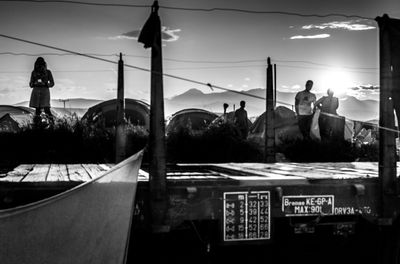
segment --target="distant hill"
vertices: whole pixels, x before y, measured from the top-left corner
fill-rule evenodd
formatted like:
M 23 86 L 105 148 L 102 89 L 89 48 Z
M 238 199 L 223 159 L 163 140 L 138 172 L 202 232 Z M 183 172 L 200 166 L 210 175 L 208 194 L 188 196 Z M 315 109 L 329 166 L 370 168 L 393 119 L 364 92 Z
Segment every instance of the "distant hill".
M 87 109 L 94 105 L 95 105 L 103 101 L 103 100 L 94 99 L 76 98 L 71 98 L 66 100 L 69 100 L 65 102 L 65 108 L 67 108 Z M 52 107 L 59 108 L 64 108 L 64 102 L 58 99 L 52 99 L 50 103 Z M 29 101 L 24 101 L 16 104 L 14 105 L 18 106 L 29 106 Z
M 197 89 L 191 89 L 181 94 L 164 100 L 166 118 L 167 117 L 180 110 L 188 108 L 199 108 L 211 111 L 217 113 L 223 113 L 223 103 L 229 103 L 228 112 L 233 111 L 234 107 L 237 109 L 241 100 L 246 100 L 246 108 L 249 117 L 260 116 L 265 110 L 265 101 L 258 98 L 251 97 L 228 91 L 222 92 L 204 93 Z M 376 119 L 379 117 L 379 102 L 374 100 L 360 100 L 352 96 L 339 97 L 339 104 L 338 113 L 348 119 L 364 121 Z M 65 113 L 75 112 L 81 117 L 87 109 L 103 101 L 104 100 L 79 98 L 72 98 L 65 102 L 65 110 L 63 102 L 56 99 L 51 100 L 52 108 L 58 112 L 67 112 Z M 294 104 L 295 93 L 277 91 L 277 105 L 282 105 L 292 109 Z M 265 89 L 261 88 L 246 90 L 244 92 L 252 95 L 265 98 Z M 19 106 L 28 106 L 29 102 L 25 101 L 15 105 Z M 326 94 L 315 94 L 319 98 Z
M 54 99 L 50 102 L 52 110 L 54 110 L 57 114 L 62 115 L 70 115 L 74 113 L 81 117 L 86 113 L 87 109 L 103 101 L 103 100 L 92 99 L 78 98 L 72 98 L 65 102 L 65 109 L 63 101 L 57 100 L 59 99 Z M 24 101 L 19 103 L 15 104 L 15 106 L 29 106 L 29 101 Z
M 263 100 L 256 98 L 231 92 L 208 93 L 206 94 L 199 90 L 195 89 L 190 89 L 184 93 L 174 97 L 165 100 L 165 114 L 170 115 L 184 108 L 200 108 L 219 113 L 223 113 L 223 103 L 228 103 L 229 105 L 228 111 L 233 111 L 235 106 L 236 110 L 239 106 L 239 102 L 242 100 L 246 100 L 246 107 L 249 117 L 261 115 L 265 110 L 265 100 Z M 370 100 L 360 100 L 351 96 L 346 96 L 339 99 L 339 104 L 338 113 L 349 119 L 364 121 L 378 118 L 379 101 Z M 277 91 L 277 105 L 282 105 L 288 107 L 289 109 L 293 109 L 295 94 L 297 93 L 283 92 Z M 266 90 L 261 88 L 244 91 L 249 94 L 265 98 Z M 317 98 L 321 97 L 326 94 L 316 94 Z
M 374 100 L 359 100 L 352 96 L 348 96 L 339 100 L 338 114 L 342 115 L 350 119 L 364 121 L 371 120 L 379 118 L 379 102 Z

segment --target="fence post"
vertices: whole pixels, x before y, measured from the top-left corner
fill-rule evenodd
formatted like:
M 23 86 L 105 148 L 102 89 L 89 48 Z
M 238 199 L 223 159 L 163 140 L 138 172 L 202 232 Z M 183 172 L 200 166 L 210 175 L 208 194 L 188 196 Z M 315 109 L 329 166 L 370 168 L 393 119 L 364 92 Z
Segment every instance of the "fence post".
M 264 161 L 267 163 L 275 163 L 275 139 L 274 116 L 274 99 L 273 82 L 273 78 L 272 67 L 270 58 L 268 58 L 267 76 L 266 99 L 266 106 L 265 129 L 265 150 Z
M 117 163 L 121 161 L 126 158 L 126 138 L 125 115 L 124 91 L 124 63 L 122 59 L 122 54 L 121 52 L 118 64 L 118 83 L 117 92 L 116 111 L 117 115 L 116 120 L 116 136 L 115 159 Z

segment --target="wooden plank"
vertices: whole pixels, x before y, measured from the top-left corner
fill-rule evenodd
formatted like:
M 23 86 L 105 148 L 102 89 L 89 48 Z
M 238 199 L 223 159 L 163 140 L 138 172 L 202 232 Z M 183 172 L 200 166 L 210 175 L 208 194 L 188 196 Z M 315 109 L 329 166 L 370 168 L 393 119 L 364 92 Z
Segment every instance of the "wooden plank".
M 91 178 L 87 171 L 85 169 L 82 165 L 83 164 L 67 164 L 67 169 L 70 182 L 71 181 L 77 181 L 82 182 L 89 181 Z
M 7 173 L 6 173 L 5 177 L 1 177 L 0 180 L 0 181 L 15 182 L 19 182 L 32 170 L 35 165 L 33 164 L 22 164 L 18 166 L 11 171 Z
M 139 169 L 138 177 L 138 181 L 149 181 L 149 173 L 141 169 Z
M 293 164 L 294 168 L 290 171 L 290 175 L 304 177 L 311 180 L 314 179 L 345 179 L 364 178 L 368 175 L 362 172 L 354 171 L 350 172 L 341 170 L 342 167 L 338 164 L 330 163 L 323 164 L 319 163 L 311 164 Z M 277 168 L 281 170 L 283 168 Z
M 68 173 L 67 170 L 67 166 L 64 164 L 51 164 L 50 167 L 49 173 L 46 180 L 48 182 L 65 181 L 69 181 Z
M 104 173 L 104 172 L 109 170 L 108 166 L 104 165 L 96 164 L 82 164 L 83 167 L 91 178 L 93 179 L 98 177 L 99 176 Z
M 22 182 L 45 182 L 50 168 L 50 164 L 36 164 L 32 170 L 22 179 Z
M 231 163 L 227 164 L 218 164 L 218 166 L 223 168 L 237 170 L 241 172 L 245 172 L 249 174 L 248 176 L 238 175 L 229 175 L 230 178 L 238 180 L 244 179 L 255 180 L 274 180 L 278 179 L 281 180 L 285 180 L 296 179 L 297 180 L 306 178 L 303 176 L 295 176 L 288 173 L 282 175 L 272 172 L 271 171 L 271 164 L 255 163 L 240 164 L 236 163 Z
M 227 164 L 221 164 L 217 165 L 225 168 L 247 172 L 251 176 L 252 174 L 265 176 L 272 180 L 275 179 L 289 179 L 302 178 L 311 180 L 320 179 L 351 179 L 360 178 L 377 177 L 377 167 L 375 171 L 373 166 L 365 166 L 369 169 L 361 169 L 362 164 L 356 164 L 357 166 L 347 163 L 277 163 L 273 164 L 253 163 L 231 163 Z
M 112 168 L 112 167 L 116 165 L 114 164 L 97 164 L 105 170 L 108 170 Z

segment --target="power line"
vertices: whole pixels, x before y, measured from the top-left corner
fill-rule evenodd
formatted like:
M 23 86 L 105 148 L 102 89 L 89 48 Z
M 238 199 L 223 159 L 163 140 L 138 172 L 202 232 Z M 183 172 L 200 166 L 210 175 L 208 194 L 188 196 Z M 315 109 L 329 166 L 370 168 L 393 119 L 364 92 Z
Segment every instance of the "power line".
M 13 52 L 0 52 L 0 55 L 20 56 L 29 56 L 33 57 L 42 56 L 74 56 L 77 54 L 65 53 L 29 53 L 21 52 L 23 53 Z M 117 57 L 120 55 L 116 54 L 107 54 L 89 53 L 81 53 L 83 54 L 92 55 L 90 56 L 109 57 Z
M 339 66 L 327 64 L 318 63 L 309 61 L 299 60 L 273 60 L 277 62 L 290 63 L 299 63 L 310 64 L 318 66 L 328 67 L 333 68 L 354 69 L 369 70 L 378 70 L 378 68 L 376 67 L 355 67 L 343 66 Z
M 2 37 L 30 44 L 60 51 L 72 53 L 81 56 L 88 58 L 97 60 L 114 64 L 118 64 L 118 61 L 113 61 L 106 59 L 101 58 L 90 55 L 77 52 L 44 44 L 23 39 L 11 36 L 0 34 L 0 37 Z M 216 88 L 221 90 L 228 91 L 239 94 L 251 97 L 260 99 L 265 100 L 265 98 L 263 97 L 247 93 L 233 90 L 203 82 L 193 80 L 186 78 L 164 73 L 163 76 L 169 77 L 175 79 L 193 83 L 211 88 Z M 126 67 L 135 69 L 147 72 L 152 72 L 152 71 L 148 69 L 132 65 L 124 64 Z M 284 102 L 276 102 L 287 105 L 291 105 Z M 157 72 L 152 73 L 158 74 L 162 73 Z
M 278 64 L 277 67 L 282 68 L 286 68 L 303 69 L 309 69 L 321 71 L 329 71 L 332 69 L 326 68 L 309 67 L 305 66 L 296 66 L 290 65 Z M 367 74 L 379 74 L 378 69 L 377 69 L 373 71 L 364 71 L 350 70 L 346 70 L 346 72 L 356 73 Z
M 22 42 L 28 43 L 34 45 L 43 47 L 60 51 L 74 54 L 80 56 L 97 60 L 114 64 L 119 64 L 117 63 L 119 62 L 101 58 L 91 55 L 77 52 L 66 49 L 60 48 L 57 47 L 44 44 L 23 39 L 15 37 L 2 34 L 0 34 L 0 36 L 6 38 Z M 135 66 L 129 66 L 129 67 L 140 70 L 150 72 L 150 70 L 143 68 Z
M 219 66 L 211 67 L 189 67 L 191 68 L 186 67 L 182 68 L 167 67 L 163 68 L 168 71 L 188 71 L 205 70 L 228 69 L 235 69 L 260 68 L 264 69 L 266 65 L 242 65 L 240 66 Z M 72 73 L 84 73 L 111 72 L 115 72 L 115 70 L 107 69 L 99 69 L 97 70 L 53 70 L 53 72 Z M 309 69 L 323 71 L 329 71 L 329 69 L 320 68 L 312 67 L 294 66 L 290 65 L 283 65 L 279 64 L 277 67 L 282 68 Z M 353 70 L 349 70 L 345 72 L 368 74 L 373 74 L 375 75 L 379 73 L 377 72 L 357 71 Z M 0 73 L 7 73 L 11 74 L 22 73 L 26 73 L 30 71 L 0 71 Z M 130 70 L 125 70 L 128 71 Z
M 175 10 L 192 11 L 202 11 L 206 12 L 223 11 L 235 12 L 251 14 L 266 14 L 283 15 L 303 17 L 316 17 L 320 18 L 333 17 L 356 18 L 370 20 L 374 20 L 374 18 L 367 17 L 356 15 L 350 15 L 337 13 L 321 14 L 305 14 L 293 12 L 277 11 L 260 11 L 240 9 L 230 8 L 184 8 L 176 7 L 160 6 L 160 8 Z
M 217 8 L 194 8 L 180 7 L 166 6 L 160 5 L 160 8 L 168 10 L 186 11 L 199 12 L 230 12 L 252 14 L 263 14 L 282 15 L 304 17 L 316 17 L 320 18 L 335 17 L 352 18 L 356 18 L 370 20 L 374 20 L 374 18 L 350 14 L 352 15 L 338 13 L 318 14 L 304 14 L 295 12 L 277 11 L 253 10 L 248 10 L 248 9 L 216 7 Z M 91 6 L 119 7 L 145 8 L 150 8 L 150 5 L 125 4 L 121 4 L 113 3 L 115 4 L 101 3 L 76 1 L 38 0 L 0 0 L 0 2 L 19 2 L 42 3 L 54 3 L 73 4 Z
M 118 62 L 96 57 L 91 55 L 81 53 L 69 50 L 48 45 L 39 43 L 18 38 L 2 34 L 0 34 L 0 37 L 2 37 L 14 40 L 44 47 L 51 49 L 54 49 L 59 51 L 68 52 L 77 55 L 97 60 L 114 64 L 118 64 Z M 263 100 L 265 100 L 265 97 L 255 95 L 243 92 L 233 90 L 219 86 L 186 78 L 164 73 L 163 76 L 172 78 L 208 87 L 212 89 L 214 88 L 238 94 Z M 148 72 L 152 72 L 151 70 L 131 65 L 124 64 L 126 67 Z M 378 125 L 378 128 L 397 133 L 398 131 L 392 128 L 382 127 Z M 276 101 L 276 103 L 293 107 L 293 105 L 285 102 L 280 101 Z M 160 74 L 159 72 L 155 72 L 153 73 Z M 354 120 L 348 119 L 351 121 L 356 121 Z M 362 122 L 365 123 L 367 122 Z
M 234 64 L 251 63 L 255 63 L 266 62 L 266 60 L 260 59 L 234 60 L 194 60 L 174 59 L 166 57 L 162 60 L 181 63 L 202 64 Z M 340 66 L 336 65 L 326 64 L 303 60 L 285 60 L 275 59 L 274 62 L 291 63 L 298 63 L 309 64 L 322 67 L 335 68 L 339 68 L 353 70 L 379 70 L 375 67 L 360 67 Z M 0 52 L 0 55 L 21 56 L 30 56 L 34 57 L 39 56 L 79 56 L 78 54 L 70 53 L 28 53 L 6 52 Z M 232 68 L 255 67 L 264 67 L 267 65 L 263 64 L 264 65 L 252 65 L 230 66 L 205 67 L 187 68 L 171 68 L 171 70 L 180 70 L 205 69 Z M 110 54 L 88 53 L 78 53 L 80 54 L 84 54 L 92 56 L 103 57 L 118 57 L 120 54 Z M 126 57 L 130 57 L 147 59 L 151 58 L 148 56 L 137 55 L 127 54 L 122 54 Z M 277 65 L 284 67 L 300 68 L 319 69 L 314 67 L 295 66 L 281 65 Z
M 121 4 L 113 3 L 115 4 L 102 3 L 88 2 L 76 1 L 72 1 L 52 0 L 0 0 L 0 2 L 20 2 L 39 3 L 53 3 L 72 4 L 80 5 L 95 6 L 115 7 L 125 7 L 144 8 L 150 8 L 151 6 L 152 5 L 147 5 L 127 4 Z

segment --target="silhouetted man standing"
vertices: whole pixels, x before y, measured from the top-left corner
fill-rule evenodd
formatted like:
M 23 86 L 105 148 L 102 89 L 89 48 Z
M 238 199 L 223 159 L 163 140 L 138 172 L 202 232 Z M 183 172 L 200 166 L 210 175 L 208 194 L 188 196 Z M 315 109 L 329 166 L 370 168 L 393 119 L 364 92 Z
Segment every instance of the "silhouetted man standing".
M 310 130 L 313 114 L 313 105 L 316 101 L 316 95 L 310 92 L 313 85 L 313 81 L 308 79 L 305 86 L 305 90 L 297 93 L 295 97 L 295 108 L 298 119 L 298 125 L 304 139 L 310 139 Z
M 319 117 L 319 126 L 321 138 L 323 140 L 327 140 L 336 137 L 338 138 L 343 135 L 343 129 L 340 128 L 340 124 L 343 123 L 343 127 L 345 123 L 339 121 L 343 118 L 338 117 L 336 118 L 332 115 L 338 116 L 337 109 L 339 105 L 339 101 L 337 97 L 333 97 L 334 93 L 332 89 L 327 89 L 327 96 L 323 96 L 323 97 L 316 101 L 315 106 L 321 109 L 321 113 Z
M 248 131 L 249 130 L 248 126 L 248 122 L 247 111 L 243 108 L 245 108 L 245 101 L 241 101 L 240 104 L 240 108 L 235 111 L 235 117 L 234 122 L 238 128 L 241 134 L 241 136 L 243 139 L 247 139 Z

